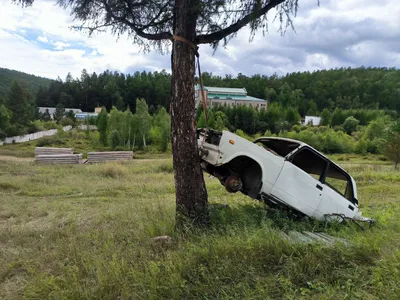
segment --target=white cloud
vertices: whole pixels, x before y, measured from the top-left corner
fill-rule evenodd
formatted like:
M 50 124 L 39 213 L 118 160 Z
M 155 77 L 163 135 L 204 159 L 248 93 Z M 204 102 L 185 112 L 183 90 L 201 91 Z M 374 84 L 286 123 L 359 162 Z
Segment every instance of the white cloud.
M 283 74 L 290 72 L 349 66 L 379 66 L 400 67 L 400 17 L 400 8 L 395 0 L 386 0 L 372 2 L 367 0 L 353 0 L 345 1 L 323 0 L 318 8 L 316 0 L 300 0 L 300 10 L 294 21 L 296 32 L 289 30 L 283 38 L 277 31 L 278 24 L 271 24 L 267 35 L 258 34 L 249 44 L 249 30 L 244 29 L 239 32 L 236 38 L 232 39 L 226 48 L 220 47 L 214 55 L 212 49 L 207 46 L 200 46 L 202 70 L 221 75 L 243 73 L 249 75 L 257 73 L 270 75 L 276 72 Z M 10 3 L 3 3 L 0 12 L 0 41 L 1 47 L 0 66 L 48 77 L 55 78 L 59 76 L 63 79 L 69 71 L 75 77 L 79 76 L 82 69 L 86 68 L 90 72 L 101 72 L 108 68 L 125 72 L 135 70 L 157 70 L 170 68 L 170 55 L 161 56 L 155 53 L 145 54 L 125 36 L 121 36 L 117 41 L 115 37 L 106 33 L 97 34 L 89 38 L 85 33 L 71 30 L 71 25 L 77 25 L 67 11 L 62 9 L 50 1 L 36 1 L 33 6 L 25 9 Z
M 58 41 L 54 42 L 53 40 L 52 43 L 55 47 L 56 50 L 61 50 L 63 49 L 71 46 L 71 44 L 65 43 Z
M 39 41 L 44 43 L 48 43 L 48 41 L 47 37 L 43 36 L 40 36 L 36 39 Z M 25 32 L 22 33 L 26 33 L 26 29 Z

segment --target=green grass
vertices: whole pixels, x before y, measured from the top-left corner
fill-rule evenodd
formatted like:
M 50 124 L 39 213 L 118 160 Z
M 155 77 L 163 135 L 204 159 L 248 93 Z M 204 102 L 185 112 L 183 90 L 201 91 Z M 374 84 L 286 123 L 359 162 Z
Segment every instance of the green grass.
M 184 232 L 174 232 L 175 202 L 172 167 L 169 159 L 147 161 L 139 160 L 122 164 L 42 166 L 26 162 L 0 162 L 0 299 L 256 299 L 381 299 L 398 299 L 400 287 L 400 175 L 390 165 L 371 163 L 356 163 L 360 157 L 338 162 L 354 176 L 359 185 L 360 206 L 364 214 L 379 220 L 373 228 L 363 231 L 352 225 L 328 225 L 321 223 L 287 219 L 283 213 L 275 213 L 263 205 L 240 194 L 228 194 L 216 179 L 206 178 L 212 222 L 211 228 Z M 280 234 L 280 230 L 324 230 L 332 235 L 345 238 L 352 244 L 348 246 L 341 244 L 329 248 L 318 244 L 308 245 L 288 243 Z M 172 242 L 161 244 L 152 242 L 151 237 L 166 235 L 173 237 Z

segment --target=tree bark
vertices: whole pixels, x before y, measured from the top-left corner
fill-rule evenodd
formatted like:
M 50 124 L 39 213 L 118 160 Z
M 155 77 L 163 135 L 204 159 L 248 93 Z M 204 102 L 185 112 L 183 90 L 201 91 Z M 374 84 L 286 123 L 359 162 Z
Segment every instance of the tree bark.
M 189 223 L 199 226 L 208 224 L 208 207 L 207 192 L 201 167 L 198 152 L 195 117 L 195 103 L 194 96 L 195 74 L 195 51 L 189 44 L 179 41 L 174 41 L 172 53 L 172 90 L 171 113 L 171 125 L 173 164 L 175 175 L 176 201 L 176 223 L 177 227 L 182 227 Z M 182 37 L 194 43 L 196 36 L 196 32 L 197 10 L 198 0 L 176 0 L 174 12 L 174 35 Z

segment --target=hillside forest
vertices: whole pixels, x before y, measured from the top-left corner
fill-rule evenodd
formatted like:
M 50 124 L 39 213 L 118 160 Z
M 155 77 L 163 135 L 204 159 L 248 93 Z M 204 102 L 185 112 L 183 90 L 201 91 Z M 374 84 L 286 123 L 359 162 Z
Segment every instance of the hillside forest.
M 386 148 L 386 138 L 398 117 L 400 110 L 400 70 L 383 68 L 346 68 L 288 74 L 284 76 L 274 75 L 270 76 L 260 75 L 246 76 L 240 73 L 235 77 L 228 75 L 223 77 L 203 72 L 203 82 L 207 86 L 246 88 L 248 95 L 269 100 L 268 111 L 262 110 L 258 111 L 248 106 L 230 107 L 213 107 L 209 114 L 209 126 L 216 129 L 227 129 L 249 138 L 259 135 L 274 135 L 294 138 L 302 140 L 322 151 L 330 153 L 357 152 L 384 153 Z M 83 111 L 93 112 L 95 107 L 104 107 L 105 111 L 126 112 L 135 116 L 138 104 L 145 108 L 153 123 L 159 113 L 164 120 L 168 115 L 170 101 L 171 75 L 165 71 L 157 72 L 136 72 L 132 74 L 124 74 L 107 70 L 100 74 L 92 73 L 82 70 L 80 78 L 74 78 L 69 74 L 62 80 L 45 81 L 38 87 L 38 78 L 12 70 L 12 78 L 4 79 L 3 68 L 0 86 L 0 138 L 38 130 L 41 126 L 37 120 L 50 122 L 50 116 L 39 115 L 36 107 L 57 107 L 59 116 L 55 118 L 58 123 L 69 124 L 74 123 L 73 115 L 66 116 L 65 108 L 79 108 Z M 107 130 L 107 136 L 102 135 L 103 143 L 115 147 L 125 147 L 123 129 L 110 126 Z M 305 115 L 321 116 L 321 126 L 315 127 L 299 125 Z M 151 145 L 152 141 L 150 134 L 152 127 L 151 123 L 136 141 L 140 147 Z M 205 126 L 204 114 L 198 109 L 196 115 L 199 127 Z M 5 85 L 9 86 L 5 94 Z

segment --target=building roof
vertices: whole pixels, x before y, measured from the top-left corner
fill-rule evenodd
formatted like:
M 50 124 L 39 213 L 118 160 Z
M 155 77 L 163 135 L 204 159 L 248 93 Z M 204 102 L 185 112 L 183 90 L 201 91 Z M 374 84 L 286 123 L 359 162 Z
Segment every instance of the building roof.
M 216 87 L 210 87 L 204 86 L 205 90 L 207 90 L 209 94 L 234 94 L 243 95 L 247 95 L 247 92 L 245 88 L 234 88 Z
M 223 96 L 213 97 L 213 95 L 209 95 L 208 98 L 210 100 L 214 100 L 239 101 L 245 101 L 262 102 L 266 102 L 266 100 L 253 97 L 249 96 L 239 96 L 227 95 Z

